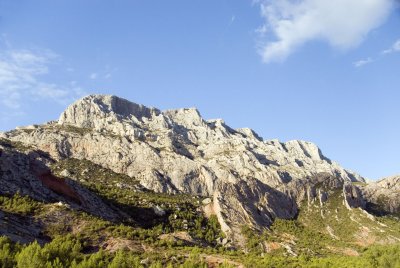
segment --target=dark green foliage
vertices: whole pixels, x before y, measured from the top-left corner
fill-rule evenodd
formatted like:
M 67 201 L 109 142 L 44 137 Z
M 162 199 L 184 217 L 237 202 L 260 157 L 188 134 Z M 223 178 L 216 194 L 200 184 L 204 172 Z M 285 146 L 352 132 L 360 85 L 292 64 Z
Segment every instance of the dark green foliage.
M 257 230 L 254 230 L 252 229 L 248 226 L 242 226 L 242 234 L 246 237 L 247 241 L 246 245 L 246 249 L 251 252 L 256 253 L 260 253 L 262 252 L 261 243 L 265 240 L 264 237 L 263 238 Z
M 206 263 L 204 262 L 203 261 L 200 255 L 201 251 L 201 249 L 199 248 L 193 248 L 190 253 L 188 257 L 186 258 L 184 262 L 178 265 L 173 266 L 173 267 L 186 268 L 206 268 L 208 267 Z
M 30 214 L 34 212 L 41 207 L 39 202 L 33 200 L 27 196 L 22 196 L 18 193 L 16 194 L 12 196 L 8 196 L 0 195 L 0 206 L 1 210 L 13 213 L 22 214 Z
M 105 252 L 101 250 L 91 254 L 84 254 L 80 241 L 70 236 L 58 237 L 48 244 L 41 246 L 36 242 L 23 246 L 13 243 L 7 237 L 0 237 L 0 267 L 5 268 L 11 267 L 26 268 L 61 268 L 65 267 L 82 268 L 96 268 L 100 267 L 117 268 L 142 268 L 143 266 L 140 262 L 140 257 L 132 253 L 119 250 L 113 254 Z M 207 267 L 200 257 L 198 253 L 192 253 L 181 263 L 176 263 L 171 267 L 180 267 L 184 268 L 189 267 L 200 268 Z M 149 267 L 155 268 L 168 266 L 162 258 L 155 255 Z
M 137 268 L 142 267 L 139 256 L 129 252 L 119 251 L 113 254 L 105 252 L 101 250 L 95 253 L 89 254 L 84 254 L 80 246 L 80 242 L 71 237 L 59 238 L 44 246 L 40 246 L 37 241 L 25 246 L 12 243 L 6 237 L 0 237 L 0 267 L 37 268 L 54 268 L 58 267 L 91 268 L 103 267 L 114 268 L 126 268 L 130 267 Z M 312 257 L 301 255 L 298 257 L 290 257 L 270 255 L 266 255 L 262 257 L 252 254 L 240 254 L 240 258 L 235 261 L 244 263 L 246 267 L 313 267 L 317 268 L 321 267 L 376 268 L 384 267 L 391 268 L 395 268 L 400 267 L 400 245 L 391 245 L 387 246 L 375 246 L 367 249 L 357 257 L 334 256 L 322 257 Z M 150 266 L 156 268 L 160 267 L 203 268 L 207 267 L 201 256 L 202 249 L 198 248 L 191 251 L 183 261 L 176 261 L 171 262 L 171 256 L 165 259 L 157 254 L 153 256 Z M 224 262 L 219 267 L 224 268 L 235 267 L 234 265 Z
M 77 239 L 69 235 L 65 236 L 59 236 L 53 239 L 51 243 L 46 244 L 43 249 L 44 251 L 48 253 L 48 257 L 52 260 L 56 260 L 58 258 L 63 266 L 70 266 L 74 259 L 75 260 L 80 259 L 80 254 L 83 248 L 81 242 Z
M 107 267 L 108 262 L 109 264 L 109 259 L 107 255 L 102 251 L 101 250 L 99 251 L 86 257 L 82 260 L 84 261 L 78 262 L 80 263 L 74 262 L 71 266 L 71 267 L 76 268 L 90 268 Z
M 13 267 L 15 263 L 15 254 L 20 250 L 20 246 L 19 244 L 15 244 L 10 241 L 8 237 L 0 236 L 0 267 L 4 268 Z
M 120 250 L 116 252 L 114 257 L 113 259 L 108 266 L 108 268 L 138 268 L 143 266 L 140 263 L 140 259 L 139 257 Z
M 16 256 L 16 263 L 18 268 L 36 268 L 53 267 L 52 263 L 53 263 L 50 259 L 48 252 L 42 249 L 36 241 L 31 244 L 23 248 Z M 55 260 L 54 260 L 57 264 L 59 260 L 59 259 Z

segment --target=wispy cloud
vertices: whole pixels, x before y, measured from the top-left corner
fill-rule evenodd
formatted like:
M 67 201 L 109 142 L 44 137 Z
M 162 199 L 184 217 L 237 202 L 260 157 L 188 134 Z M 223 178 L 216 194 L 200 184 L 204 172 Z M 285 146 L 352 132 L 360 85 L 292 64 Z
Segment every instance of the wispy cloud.
M 98 78 L 98 74 L 96 73 L 91 73 L 89 76 L 90 79 L 94 80 Z
M 370 31 L 380 26 L 395 7 L 395 0 L 337 0 L 333 1 L 325 0 L 259 0 L 255 2 L 260 5 L 262 17 L 265 19 L 265 24 L 260 27 L 257 32 L 269 39 L 260 45 L 259 52 L 265 63 L 284 60 L 297 49 L 304 44 L 313 40 L 322 40 L 327 42 L 333 47 L 341 49 L 348 49 L 358 46 L 365 38 Z
M 76 86 L 65 86 L 45 81 L 45 76 L 50 73 L 49 66 L 60 56 L 49 50 L 36 51 L 30 50 L 23 50 L 9 49 L 0 53 L 0 103 L 9 108 L 16 110 L 21 109 L 21 104 L 24 100 L 41 99 L 50 99 L 59 103 L 65 104 L 78 97 L 82 94 L 82 89 Z
M 382 51 L 381 52 L 379 55 L 374 58 L 369 57 L 365 59 L 363 59 L 353 62 L 354 67 L 361 67 L 367 64 L 373 63 L 374 62 L 380 59 L 386 55 L 393 53 L 400 52 L 400 39 L 399 39 L 393 43 L 389 48 Z
M 107 65 L 101 70 L 102 69 L 94 71 L 89 74 L 88 77 L 91 80 L 106 80 L 110 79 L 117 70 L 116 68 L 113 68 L 108 65 Z
M 389 54 L 395 52 L 400 52 L 400 39 L 398 39 L 391 47 L 387 49 L 382 51 L 382 54 Z
M 369 58 L 359 60 L 353 63 L 354 66 L 358 68 L 371 63 L 374 61 L 373 59 L 369 57 Z
M 233 14 L 229 23 L 229 27 L 230 26 L 235 22 L 236 19 L 236 16 L 234 15 Z

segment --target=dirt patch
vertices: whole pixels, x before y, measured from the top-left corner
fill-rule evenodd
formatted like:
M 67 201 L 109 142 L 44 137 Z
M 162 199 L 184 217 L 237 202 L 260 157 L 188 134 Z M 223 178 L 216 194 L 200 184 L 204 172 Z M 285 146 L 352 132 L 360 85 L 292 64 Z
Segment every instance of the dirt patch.
M 280 238 L 281 238 L 283 242 L 290 244 L 293 244 L 294 245 L 297 240 L 297 239 L 294 235 L 286 233 L 282 233 L 280 236 Z
M 374 244 L 376 241 L 376 236 L 372 234 L 371 230 L 368 227 L 362 226 L 359 230 L 355 235 L 356 240 L 356 244 L 360 245 L 361 246 L 368 246 Z
M 265 242 L 264 245 L 265 251 L 268 253 L 272 252 L 281 248 L 282 248 L 282 245 L 280 243 L 276 242 Z
M 359 256 L 359 253 L 355 250 L 351 248 L 342 248 L 330 246 L 327 246 L 328 249 L 334 253 L 339 254 L 340 254 L 348 256 Z
M 185 245 L 193 245 L 198 244 L 198 242 L 192 238 L 188 232 L 187 232 L 181 231 L 183 232 L 178 232 L 166 234 L 163 234 L 158 237 L 160 240 L 164 240 L 172 242 L 182 241 Z
M 145 252 L 141 244 L 136 241 L 126 239 L 118 238 L 109 238 L 103 243 L 102 248 L 105 250 L 110 252 L 114 252 L 120 250 L 128 250 L 134 252 L 141 253 Z
M 221 256 L 217 255 L 201 255 L 202 259 L 203 257 L 204 259 L 207 264 L 208 268 L 216 268 L 220 266 L 222 264 L 228 264 L 238 268 L 244 268 L 245 266 L 241 263 L 227 259 Z
M 89 224 L 87 221 L 81 221 L 78 223 L 73 225 L 72 228 L 72 233 L 74 234 L 78 234 L 82 232 Z
M 142 248 L 144 252 L 154 252 L 154 248 L 150 246 L 145 244 L 141 244 L 141 248 Z

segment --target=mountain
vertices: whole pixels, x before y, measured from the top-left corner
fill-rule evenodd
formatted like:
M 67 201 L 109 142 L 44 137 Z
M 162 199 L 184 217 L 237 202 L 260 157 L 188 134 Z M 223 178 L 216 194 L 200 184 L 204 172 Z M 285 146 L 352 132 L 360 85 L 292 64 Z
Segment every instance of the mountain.
M 249 241 L 256 239 L 266 253 L 280 248 L 290 255 L 295 256 L 307 249 L 300 241 L 310 239 L 304 236 L 306 229 L 324 237 L 324 252 L 360 254 L 354 245 L 363 246 L 396 243 L 400 240 L 400 233 L 395 216 L 400 213 L 399 191 L 400 177 L 394 177 L 368 183 L 361 176 L 342 167 L 322 154 L 321 150 L 313 143 L 302 141 L 280 142 L 276 140 L 265 140 L 249 128 L 232 129 L 220 119 L 206 121 L 195 108 L 162 111 L 137 104 L 115 96 L 101 95 L 91 95 L 74 102 L 60 115 L 59 119 L 45 124 L 22 127 L 0 134 L 0 193 L 11 198 L 17 194 L 45 204 L 52 204 L 51 210 L 67 222 L 69 218 L 75 218 L 71 211 L 81 211 L 114 224 L 151 228 L 161 223 L 174 231 L 187 231 L 194 226 L 190 221 L 201 219 L 200 229 L 212 228 L 208 241 L 212 245 L 219 241 L 225 248 L 240 249 L 249 248 Z M 38 225 L 30 214 L 31 227 L 22 232 L 14 229 L 22 224 L 26 219 L 17 217 L 4 223 L 9 231 L 1 232 L 17 241 L 26 242 L 36 240 L 45 242 L 51 240 L 51 234 L 43 235 L 43 230 L 54 225 L 54 215 L 42 211 L 43 220 Z M 182 211 L 191 216 L 183 220 L 177 228 L 171 223 Z M 205 235 L 199 235 L 199 240 L 182 239 L 198 245 L 204 242 Z M 171 232 L 168 237 L 177 240 L 176 232 Z M 264 232 L 270 239 L 258 240 Z M 60 211 L 60 207 L 68 207 L 68 213 Z M 57 209 L 54 204 L 61 204 Z M 163 233 L 168 234 L 164 227 Z

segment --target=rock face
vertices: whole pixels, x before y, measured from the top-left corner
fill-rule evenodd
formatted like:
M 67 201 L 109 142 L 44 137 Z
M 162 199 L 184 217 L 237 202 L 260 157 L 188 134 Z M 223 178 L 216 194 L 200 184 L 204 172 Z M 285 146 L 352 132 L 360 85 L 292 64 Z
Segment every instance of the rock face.
M 400 176 L 395 176 L 391 177 L 385 178 L 376 182 L 372 182 L 368 184 L 361 187 L 363 194 L 363 198 L 368 201 L 368 208 L 373 212 L 380 214 L 387 214 L 387 213 L 400 215 Z
M 385 178 L 378 181 L 376 184 L 383 188 L 394 191 L 400 191 L 400 176 L 394 176 L 386 178 Z
M 260 230 L 269 226 L 274 218 L 292 218 L 296 216 L 299 204 L 304 198 L 317 198 L 322 204 L 328 197 L 327 193 L 314 185 L 318 183 L 329 183 L 334 187 L 343 189 L 349 207 L 364 207 L 360 190 L 356 187 L 346 185 L 351 182 L 365 182 L 362 177 L 342 167 L 324 156 L 316 145 L 303 141 L 291 141 L 282 143 L 277 140 L 264 140 L 251 129 L 232 129 L 221 120 L 204 120 L 195 108 L 162 111 L 136 104 L 115 96 L 92 95 L 79 100 L 68 107 L 61 115 L 58 121 L 31 128 L 21 128 L 2 134 L 3 138 L 30 146 L 47 153 L 54 160 L 69 158 L 86 159 L 118 173 L 122 173 L 139 180 L 143 186 L 156 192 L 175 193 L 184 193 L 209 197 L 212 202 L 206 205 L 208 213 L 216 214 L 225 233 L 236 241 L 241 241 L 240 228 L 246 224 Z M 324 180 L 327 176 L 332 179 Z
M 351 184 L 347 183 L 346 183 L 343 188 L 344 201 L 346 206 L 348 209 L 357 208 L 361 208 L 365 209 L 366 205 L 365 201 L 362 196 L 362 191 L 357 187 Z

